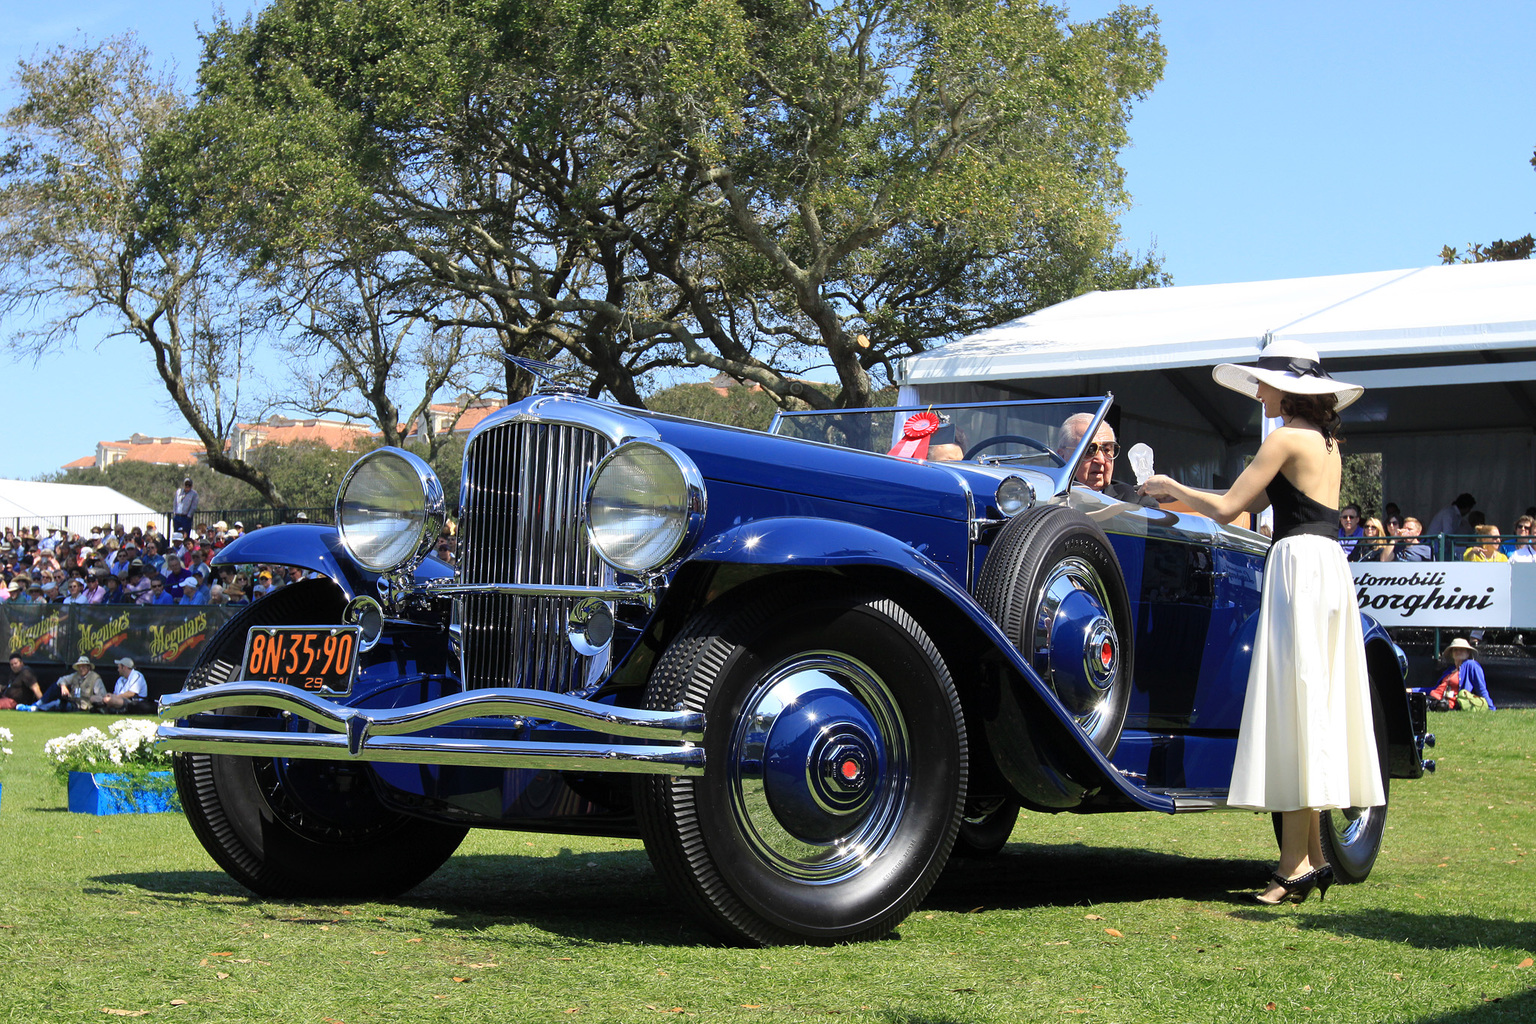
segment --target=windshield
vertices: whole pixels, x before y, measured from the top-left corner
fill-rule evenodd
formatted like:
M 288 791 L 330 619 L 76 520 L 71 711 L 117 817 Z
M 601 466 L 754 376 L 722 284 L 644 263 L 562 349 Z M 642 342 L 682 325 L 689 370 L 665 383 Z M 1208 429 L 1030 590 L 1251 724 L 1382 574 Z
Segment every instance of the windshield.
M 1107 398 L 910 406 L 851 410 L 780 412 L 771 428 L 772 433 L 880 454 L 910 453 L 909 457 L 925 457 L 933 462 L 963 459 L 1048 469 L 1062 467 L 1070 458 L 1088 422 L 1107 404 Z M 921 429 L 913 417 L 930 412 L 938 418 L 937 428 L 927 435 L 928 446 L 901 445 Z M 911 421 L 914 429 L 904 430 Z

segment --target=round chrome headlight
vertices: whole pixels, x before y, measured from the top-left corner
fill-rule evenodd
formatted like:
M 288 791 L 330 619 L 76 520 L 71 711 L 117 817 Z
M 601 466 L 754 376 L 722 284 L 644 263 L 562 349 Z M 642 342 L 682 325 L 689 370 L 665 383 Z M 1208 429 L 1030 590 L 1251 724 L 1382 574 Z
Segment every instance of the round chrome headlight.
M 588 486 L 586 500 L 587 527 L 593 550 L 607 563 L 625 573 L 645 573 L 666 565 L 697 533 L 705 512 L 705 492 L 701 474 L 688 456 L 669 444 L 651 441 L 631 441 L 617 447 L 598 464 Z
M 410 452 L 388 446 L 367 454 L 351 467 L 341 483 L 336 504 L 336 520 L 343 544 L 355 559 L 368 570 L 382 573 L 417 564 L 429 553 L 443 527 L 446 509 L 442 485 L 428 464 Z
M 1010 518 L 1032 507 L 1036 499 L 1034 489 L 1023 478 L 1016 476 L 1009 476 L 999 484 L 996 494 L 996 505 L 1003 515 Z

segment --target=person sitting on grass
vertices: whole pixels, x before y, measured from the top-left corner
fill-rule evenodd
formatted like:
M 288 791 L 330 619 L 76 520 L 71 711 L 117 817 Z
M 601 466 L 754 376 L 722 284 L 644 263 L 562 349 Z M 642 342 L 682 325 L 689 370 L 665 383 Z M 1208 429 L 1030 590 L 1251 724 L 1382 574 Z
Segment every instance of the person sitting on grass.
M 109 712 L 150 714 L 157 710 L 154 702 L 149 699 L 147 682 L 142 674 L 135 669 L 133 659 L 126 657 L 115 660 L 119 677 L 111 694 L 105 696 L 101 709 Z
M 25 665 L 19 652 L 13 652 L 9 658 L 9 680 L 0 698 L 0 709 L 28 709 L 42 699 L 42 691 L 35 674 L 29 667 Z
M 57 711 L 90 710 L 101 705 L 105 697 L 105 687 L 100 677 L 94 670 L 89 658 L 83 655 L 74 662 L 74 671 L 60 678 L 44 693 L 41 701 L 33 706 L 34 711 Z
M 1475 657 L 1476 649 L 1467 639 L 1458 637 L 1445 650 L 1443 655 L 1449 666 L 1435 686 L 1409 688 L 1411 692 L 1425 693 L 1429 697 L 1431 710 L 1453 710 L 1470 708 L 1473 703 L 1466 698 L 1480 699 L 1490 711 L 1497 710 L 1488 690 L 1482 667 Z

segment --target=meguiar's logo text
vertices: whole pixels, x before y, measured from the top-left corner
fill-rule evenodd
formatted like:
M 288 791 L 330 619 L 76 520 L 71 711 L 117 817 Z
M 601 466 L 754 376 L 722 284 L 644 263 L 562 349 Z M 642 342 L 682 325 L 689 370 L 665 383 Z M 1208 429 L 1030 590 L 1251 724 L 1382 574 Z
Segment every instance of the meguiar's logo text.
M 152 658 L 159 661 L 173 662 L 185 651 L 196 646 L 205 639 L 208 617 L 204 612 L 174 627 L 150 626 L 148 647 Z

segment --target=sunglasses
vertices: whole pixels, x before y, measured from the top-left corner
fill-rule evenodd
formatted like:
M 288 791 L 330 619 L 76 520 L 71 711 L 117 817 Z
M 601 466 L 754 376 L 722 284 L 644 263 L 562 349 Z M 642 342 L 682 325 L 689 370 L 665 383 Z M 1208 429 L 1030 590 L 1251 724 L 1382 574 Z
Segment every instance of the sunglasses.
M 1118 442 L 1090 442 L 1085 449 L 1085 458 L 1092 458 L 1099 454 L 1103 454 L 1105 458 L 1112 460 L 1117 457 L 1120 447 Z

